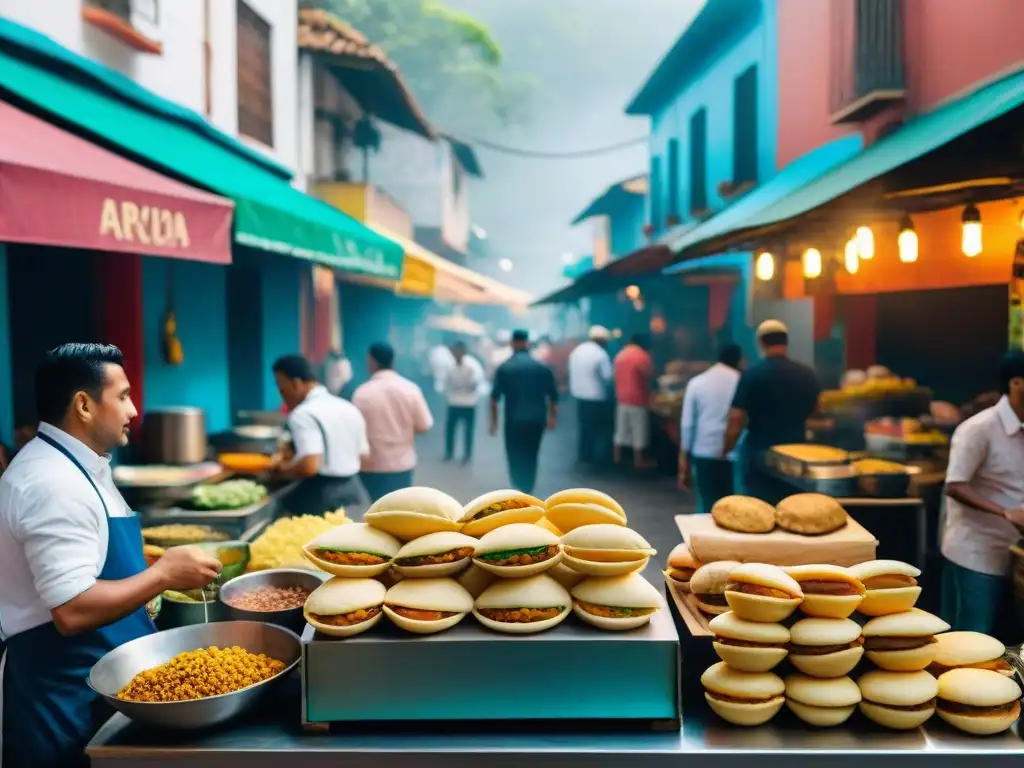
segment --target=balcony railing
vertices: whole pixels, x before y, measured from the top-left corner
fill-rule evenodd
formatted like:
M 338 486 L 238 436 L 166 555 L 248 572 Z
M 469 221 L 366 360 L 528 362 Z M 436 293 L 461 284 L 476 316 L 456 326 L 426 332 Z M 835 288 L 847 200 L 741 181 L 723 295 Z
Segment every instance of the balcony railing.
M 831 0 L 831 106 L 833 122 L 860 122 L 903 100 L 906 94 L 903 42 L 904 15 L 903 0 Z

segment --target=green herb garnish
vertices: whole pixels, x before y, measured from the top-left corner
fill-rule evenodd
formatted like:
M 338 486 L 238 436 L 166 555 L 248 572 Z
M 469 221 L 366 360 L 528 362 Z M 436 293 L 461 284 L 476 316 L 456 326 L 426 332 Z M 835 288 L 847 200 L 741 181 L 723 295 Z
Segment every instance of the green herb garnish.
M 483 554 L 478 557 L 484 560 L 500 560 L 523 555 L 538 555 L 543 553 L 549 548 L 546 545 L 537 547 L 517 549 L 503 551 Z
M 362 554 L 380 558 L 383 559 L 390 559 L 389 557 L 380 553 L 332 546 L 319 546 L 315 548 L 318 551 L 331 552 L 341 554 Z

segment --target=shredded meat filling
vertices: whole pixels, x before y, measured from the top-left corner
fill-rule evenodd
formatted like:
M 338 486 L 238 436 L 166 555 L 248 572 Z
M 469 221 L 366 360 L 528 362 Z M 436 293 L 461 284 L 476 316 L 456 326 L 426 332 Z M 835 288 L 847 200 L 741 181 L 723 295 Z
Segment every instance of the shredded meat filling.
M 902 574 L 884 574 L 877 576 L 868 578 L 862 581 L 865 588 L 870 590 L 887 589 L 893 589 L 917 586 L 918 582 L 915 578 Z
M 556 556 L 560 550 L 557 544 L 528 550 L 518 550 L 510 552 L 502 552 L 490 553 L 480 557 L 490 564 L 498 566 L 523 566 L 546 561 Z
M 401 606 L 388 605 L 389 609 L 399 615 L 411 620 L 428 622 L 433 621 L 439 621 L 456 615 L 456 612 L 440 611 L 409 608 Z
M 369 553 L 357 552 L 340 552 L 328 549 L 318 549 L 314 551 L 318 558 L 336 565 L 351 566 L 358 566 L 377 565 L 385 563 L 389 559 L 378 555 Z
M 552 607 L 550 608 L 526 608 L 504 609 L 479 609 L 480 614 L 493 621 L 509 623 L 531 623 L 556 618 L 564 611 L 564 607 Z
M 726 591 L 730 591 L 759 596 L 781 599 L 792 599 L 794 596 L 785 591 L 761 585 L 742 582 L 732 582 L 727 585 Z
M 827 645 L 810 645 L 788 644 L 789 653 L 793 655 L 812 656 L 821 656 L 839 652 L 854 648 L 859 647 L 862 641 L 858 638 L 850 643 Z
M 405 557 L 395 560 L 396 565 L 407 567 L 444 564 L 455 562 L 472 556 L 474 549 L 471 547 L 464 547 L 437 554 L 411 557 Z
M 716 700 L 729 703 L 744 704 L 758 704 L 773 701 L 781 697 L 759 698 L 741 698 L 727 695 L 712 691 L 706 690 L 707 695 Z
M 699 601 L 708 605 L 724 607 L 728 605 L 727 601 L 724 594 L 698 593 L 696 596 Z
M 348 613 L 327 615 L 313 613 L 309 615 L 317 622 L 325 625 L 342 627 L 351 626 L 361 623 L 370 619 L 377 615 L 381 612 L 381 606 L 374 606 L 368 608 L 360 609 Z
M 911 712 L 928 710 L 935 707 L 936 699 L 933 698 L 919 704 L 909 705 L 896 705 L 874 701 L 864 698 L 865 702 L 892 710 Z
M 472 520 L 479 520 L 498 513 L 515 509 L 520 509 L 532 506 L 531 502 L 518 499 L 509 499 L 509 500 L 498 502 L 482 509 L 473 516 Z
M 616 607 L 606 606 L 593 604 L 577 600 L 576 603 L 580 608 L 589 614 L 606 618 L 627 618 L 650 615 L 655 612 L 656 608 L 638 608 Z
M 957 714 L 972 716 L 989 716 L 1007 714 L 1011 713 L 1019 706 L 1019 702 L 1015 700 L 1001 705 L 993 706 L 976 706 L 947 700 L 939 698 L 937 702 L 938 708 L 946 712 Z
M 784 648 L 786 644 L 780 643 L 769 643 L 750 641 L 723 637 L 715 635 L 715 642 L 726 645 L 749 648 Z
M 801 587 L 805 594 L 840 596 L 852 596 L 860 594 L 856 587 L 848 582 L 817 580 L 800 581 Z
M 869 637 L 864 640 L 865 649 L 869 651 L 894 651 L 918 649 L 937 642 L 934 636 L 927 636 L 925 637 Z

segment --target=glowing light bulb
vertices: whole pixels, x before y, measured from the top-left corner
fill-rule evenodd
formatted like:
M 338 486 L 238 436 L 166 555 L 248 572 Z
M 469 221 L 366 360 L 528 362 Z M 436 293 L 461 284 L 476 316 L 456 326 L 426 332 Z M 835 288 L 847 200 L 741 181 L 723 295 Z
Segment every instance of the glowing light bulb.
M 634 301 L 639 298 L 641 293 L 640 288 L 636 285 L 630 285 L 625 290 L 626 297 Z
M 845 245 L 844 250 L 844 261 L 847 272 L 852 275 L 858 272 L 860 260 L 858 252 L 857 242 L 855 238 L 851 238 Z
M 874 235 L 870 227 L 862 226 L 857 228 L 855 235 L 858 250 L 858 254 L 861 259 L 869 260 L 873 258 L 875 251 Z
M 900 231 L 898 237 L 898 251 L 901 262 L 906 263 L 912 263 L 918 261 L 919 245 L 918 236 L 914 228 L 913 223 L 909 216 L 904 216 L 899 225 Z
M 821 276 L 822 272 L 822 256 L 819 250 L 815 248 L 809 248 L 803 252 L 802 260 L 804 277 L 808 279 L 813 279 Z
M 983 248 L 982 235 L 982 227 L 980 213 L 973 204 L 966 207 L 962 216 L 962 240 L 961 249 L 964 255 L 970 258 L 975 257 L 982 253 Z
M 768 252 L 763 252 L 757 256 L 755 264 L 755 274 L 758 279 L 765 282 L 769 281 L 773 278 L 775 271 L 775 260 L 773 255 Z

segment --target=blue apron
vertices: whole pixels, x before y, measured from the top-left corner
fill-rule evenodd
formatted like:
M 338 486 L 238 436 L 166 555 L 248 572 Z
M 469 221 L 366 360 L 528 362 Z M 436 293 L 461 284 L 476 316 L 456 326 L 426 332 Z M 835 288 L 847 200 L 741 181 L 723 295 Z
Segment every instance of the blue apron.
M 143 607 L 110 625 L 68 637 L 60 634 L 52 621 L 8 638 L 3 685 L 3 768 L 58 768 L 89 765 L 83 750 L 101 723 L 94 722 L 95 706 L 102 703 L 85 682 L 93 665 L 108 652 L 128 642 L 155 632 L 155 627 Z M 139 517 L 134 514 L 128 517 L 111 517 L 102 495 L 90 475 L 68 450 L 46 435 L 40 433 L 39 438 L 57 450 L 85 476 L 101 501 L 107 519 L 108 535 L 106 559 L 98 578 L 107 581 L 120 580 L 134 576 L 146 569 Z

